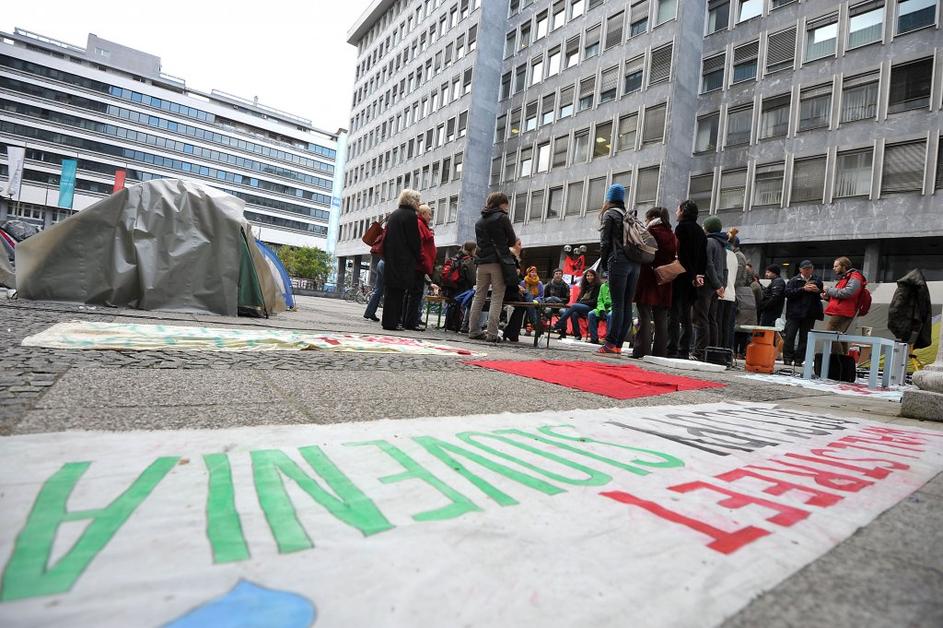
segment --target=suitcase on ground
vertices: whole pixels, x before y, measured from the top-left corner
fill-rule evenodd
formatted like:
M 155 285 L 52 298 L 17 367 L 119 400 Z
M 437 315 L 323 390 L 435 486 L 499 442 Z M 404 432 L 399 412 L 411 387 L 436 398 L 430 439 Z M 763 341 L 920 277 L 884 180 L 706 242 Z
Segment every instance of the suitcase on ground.
M 846 382 L 855 382 L 857 375 L 857 367 L 854 359 L 847 355 L 836 353 L 831 353 L 830 358 L 827 379 Z M 814 357 L 814 363 L 813 368 L 814 372 L 817 376 L 822 377 L 822 353 L 817 353 Z

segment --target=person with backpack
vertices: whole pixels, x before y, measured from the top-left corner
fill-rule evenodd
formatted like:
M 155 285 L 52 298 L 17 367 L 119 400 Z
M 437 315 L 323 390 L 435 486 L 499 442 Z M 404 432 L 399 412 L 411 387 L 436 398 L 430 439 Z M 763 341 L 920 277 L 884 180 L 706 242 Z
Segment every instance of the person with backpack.
M 697 221 L 699 209 L 693 200 L 686 200 L 677 207 L 676 216 L 678 222 L 675 228 L 675 234 L 678 241 L 678 259 L 686 272 L 678 275 L 672 283 L 672 305 L 669 320 L 667 356 L 673 358 L 688 359 L 693 342 L 693 333 L 692 310 L 700 294 L 699 289 L 704 283 L 706 260 L 706 234 Z M 706 317 L 708 308 L 702 305 L 695 314 Z M 710 291 L 703 292 L 709 302 Z M 706 319 L 701 324 L 706 327 Z
M 507 195 L 501 192 L 493 192 L 488 196 L 480 218 L 475 224 L 476 242 L 478 246 L 476 290 L 469 314 L 469 339 L 484 339 L 489 342 L 499 342 L 498 327 L 508 277 L 516 284 L 517 269 L 509 248 L 518 240 L 508 216 L 509 202 Z M 479 323 L 489 287 L 492 291 L 487 328 L 487 332 L 482 332 Z
M 632 323 L 632 304 L 640 272 L 640 264 L 653 262 L 656 246 L 654 239 L 634 215 L 627 212 L 624 202 L 625 190 L 621 184 L 612 184 L 607 191 L 605 201 L 600 210 L 600 266 L 603 271 L 608 271 L 610 293 L 612 300 L 612 316 L 605 343 L 596 353 L 619 356 Z
M 477 251 L 477 244 L 473 241 L 466 241 L 455 256 L 447 258 L 444 263 L 440 275 L 440 284 L 444 296 L 455 301 L 447 304 L 445 310 L 445 329 L 453 331 L 460 331 L 464 314 L 464 309 L 458 304 L 459 296 L 473 289 L 476 281 L 474 262 L 474 256 Z
M 647 211 L 645 216 L 647 229 L 654 237 L 659 245 L 652 264 L 642 264 L 635 301 L 639 310 L 639 331 L 635 338 L 632 357 L 639 359 L 649 354 L 660 357 L 666 357 L 668 338 L 668 316 L 672 300 L 672 287 L 670 283 L 658 284 L 655 268 L 669 264 L 676 259 L 678 248 L 677 238 L 671 228 L 668 210 L 663 207 L 655 207 Z
M 866 288 L 867 282 L 863 274 L 852 266 L 851 260 L 846 257 L 838 257 L 833 264 L 833 270 L 838 280 L 835 286 L 824 290 L 821 294 L 822 299 L 829 301 L 824 313 L 828 318 L 825 326 L 825 330 L 846 333 L 857 314 L 867 314 L 870 308 L 871 300 L 870 294 Z M 848 344 L 841 341 L 838 345 L 841 354 L 847 354 Z

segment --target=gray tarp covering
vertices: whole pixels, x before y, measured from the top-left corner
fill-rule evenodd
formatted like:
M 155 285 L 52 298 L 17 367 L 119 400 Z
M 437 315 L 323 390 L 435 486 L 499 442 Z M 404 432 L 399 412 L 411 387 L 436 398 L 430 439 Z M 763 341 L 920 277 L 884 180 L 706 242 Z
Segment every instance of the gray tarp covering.
M 17 283 L 20 298 L 43 300 L 59 300 L 156 310 L 207 312 L 232 316 L 237 314 L 241 259 L 247 247 L 256 270 L 268 314 L 286 309 L 262 256 L 256 249 L 249 226 L 243 216 L 243 201 L 201 183 L 165 178 L 131 186 L 99 202 L 16 246 Z

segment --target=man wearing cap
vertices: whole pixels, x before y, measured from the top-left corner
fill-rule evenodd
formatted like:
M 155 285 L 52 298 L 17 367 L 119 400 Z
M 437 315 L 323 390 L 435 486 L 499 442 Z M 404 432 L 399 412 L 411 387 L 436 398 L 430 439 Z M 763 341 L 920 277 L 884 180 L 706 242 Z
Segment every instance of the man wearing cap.
M 821 279 L 814 275 L 812 262 L 804 259 L 799 266 L 799 274 L 792 278 L 785 287 L 786 307 L 786 323 L 784 335 L 785 344 L 783 349 L 784 363 L 802 367 L 805 356 L 808 332 L 814 327 L 815 321 L 824 319 L 823 309 L 820 296 L 823 286 Z M 798 346 L 795 345 L 797 331 L 799 336 Z
M 785 302 L 785 288 L 786 284 L 780 275 L 780 267 L 774 264 L 767 267 L 765 272 L 765 276 L 770 282 L 763 290 L 763 298 L 761 303 L 758 308 L 759 317 L 761 326 L 773 327 L 783 311 L 783 307 Z

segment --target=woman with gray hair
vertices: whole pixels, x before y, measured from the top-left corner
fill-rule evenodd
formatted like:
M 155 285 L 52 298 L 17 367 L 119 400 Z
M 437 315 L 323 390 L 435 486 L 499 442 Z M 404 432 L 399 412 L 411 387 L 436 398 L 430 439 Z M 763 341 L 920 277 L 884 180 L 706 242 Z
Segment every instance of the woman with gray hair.
M 421 257 L 419 228 L 417 222 L 417 213 L 421 202 L 419 191 L 405 188 L 399 195 L 398 208 L 389 216 L 384 243 L 384 258 L 385 262 L 384 277 L 384 305 L 382 319 L 383 330 L 396 330 L 401 320 L 406 294 L 414 288 L 416 280 L 416 270 Z

